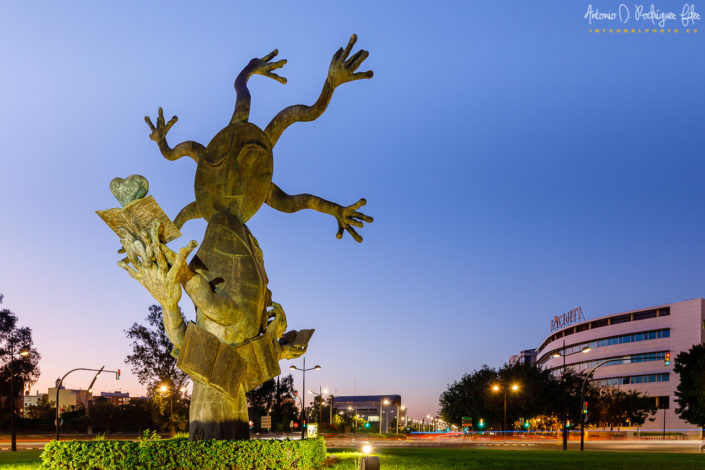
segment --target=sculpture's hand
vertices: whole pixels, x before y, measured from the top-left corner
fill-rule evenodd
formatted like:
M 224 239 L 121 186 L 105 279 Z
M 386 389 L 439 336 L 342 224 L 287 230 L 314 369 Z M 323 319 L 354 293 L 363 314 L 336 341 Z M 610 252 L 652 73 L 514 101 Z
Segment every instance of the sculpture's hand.
M 282 359 L 294 359 L 299 357 L 303 355 L 306 351 L 307 347 L 301 348 L 296 348 L 291 345 L 284 345 L 280 347 L 281 352 L 279 357 Z
M 138 239 L 126 230 L 121 231 L 121 242 L 128 257 L 118 262 L 119 266 L 127 271 L 129 275 L 141 283 L 160 304 L 165 307 L 175 307 L 181 297 L 181 276 L 186 266 L 186 258 L 197 245 L 196 241 L 192 241 L 185 247 L 180 249 L 174 258 L 172 263 L 168 262 L 162 251 L 164 247 L 159 240 L 158 234 L 160 222 L 156 221 L 151 228 L 148 241 Z
M 280 60 L 276 62 L 268 62 L 271 60 L 278 54 L 278 50 L 276 49 L 262 58 L 254 58 L 248 63 L 247 68 L 249 75 L 258 74 L 275 80 L 283 84 L 287 84 L 287 79 L 278 75 L 271 71 L 282 67 L 287 63 L 287 59 Z
M 337 50 L 332 59 L 329 69 L 327 82 L 334 88 L 344 83 L 356 80 L 372 78 L 373 74 L 371 70 L 364 72 L 356 72 L 364 60 L 369 56 L 369 52 L 365 50 L 360 50 L 348 59 L 348 57 L 358 37 L 353 33 L 345 49 L 341 48 Z
M 341 239 L 343 237 L 344 229 L 348 231 L 355 241 L 362 242 L 363 238 L 356 232 L 353 226 L 360 228 L 363 228 L 363 222 L 372 223 L 374 219 L 356 210 L 360 207 L 366 205 L 366 200 L 363 198 L 356 203 L 346 207 L 340 206 L 334 215 L 338 222 L 338 231 L 335 238 Z
M 272 302 L 272 309 L 268 312 L 270 317 L 270 318 L 274 318 L 267 324 L 266 331 L 267 334 L 271 334 L 275 338 L 279 338 L 285 334 L 287 327 L 287 322 L 285 313 L 281 305 L 275 302 Z
M 161 144 L 165 142 L 166 135 L 170 129 L 178 120 L 178 116 L 173 116 L 170 121 L 166 122 L 163 114 L 163 109 L 160 107 L 158 110 L 157 122 L 156 127 L 148 116 L 145 116 L 145 120 L 151 130 L 150 139 L 151 139 L 159 144 Z

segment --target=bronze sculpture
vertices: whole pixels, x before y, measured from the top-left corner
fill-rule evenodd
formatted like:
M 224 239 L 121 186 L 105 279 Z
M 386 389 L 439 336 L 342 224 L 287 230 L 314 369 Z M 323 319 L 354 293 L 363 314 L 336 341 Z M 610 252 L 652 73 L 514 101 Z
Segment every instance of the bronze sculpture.
M 273 162 L 272 149 L 285 129 L 295 122 L 314 120 L 324 112 L 336 87 L 346 82 L 373 77 L 372 71 L 356 72 L 369 53 L 363 50 L 349 56 L 357 38 L 353 35 L 345 48 L 338 49 L 334 54 L 323 89 L 317 101 L 312 106 L 298 105 L 284 109 L 262 130 L 248 122 L 251 98 L 246 83 L 253 74 L 260 74 L 286 84 L 286 79 L 272 72 L 285 64 L 287 60 L 271 61 L 277 54 L 277 49 L 260 59 L 252 59 L 235 80 L 236 106 L 230 123 L 213 138 L 207 147 L 190 140 L 170 148 L 165 136 L 177 120 L 176 116 L 166 122 L 160 107 L 156 124 L 144 117 L 151 130 L 150 138 L 157 143 L 162 154 L 168 161 L 188 156 L 196 161 L 195 201 L 187 205 L 171 223 L 151 197 L 141 199 L 147 192 L 136 176 L 110 183 L 124 208 L 98 212 L 118 232 L 127 257 L 117 263 L 145 287 L 162 306 L 166 331 L 173 344 L 179 366 L 194 378 L 189 431 L 191 439 L 240 439 L 249 437 L 246 392 L 279 373 L 278 359 L 298 357 L 304 353 L 313 329 L 286 333 L 286 317 L 281 306 L 272 301 L 260 247 L 245 224 L 264 203 L 282 212 L 293 212 L 307 208 L 334 216 L 338 224 L 337 239 L 346 231 L 359 243 L 363 239 L 354 229 L 374 220 L 357 210 L 366 203 L 364 198 L 349 206 L 342 206 L 308 194 L 290 196 L 272 182 Z M 175 253 L 164 244 L 180 235 L 178 229 L 193 218 L 204 218 L 208 224 L 201 246 L 187 266 L 186 258 L 198 246 L 194 240 Z M 182 286 L 196 306 L 197 323 L 185 323 L 178 306 Z

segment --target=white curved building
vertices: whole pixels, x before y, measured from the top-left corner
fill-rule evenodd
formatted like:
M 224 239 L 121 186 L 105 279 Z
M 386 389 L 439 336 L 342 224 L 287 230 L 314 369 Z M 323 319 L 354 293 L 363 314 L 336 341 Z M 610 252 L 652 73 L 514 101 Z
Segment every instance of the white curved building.
M 675 390 L 678 384 L 678 375 L 673 372 L 674 358 L 682 351 L 689 350 L 693 345 L 703 343 L 705 339 L 705 301 L 702 297 L 690 300 L 643 309 L 613 314 L 569 325 L 553 332 L 536 351 L 537 362 L 539 366 L 555 370 L 563 367 L 563 357 L 552 356 L 562 353 L 565 343 L 566 365 L 581 371 L 587 371 L 599 362 L 608 359 L 614 360 L 596 369 L 591 379 L 628 390 L 635 390 L 651 397 L 660 409 L 653 417 L 654 421 L 647 420 L 641 428 L 645 430 L 662 430 L 664 426 L 669 430 L 698 430 L 698 427 L 681 420 L 675 413 Z M 665 366 L 664 355 L 670 352 L 670 366 Z M 587 347 L 591 348 L 586 352 L 581 352 Z

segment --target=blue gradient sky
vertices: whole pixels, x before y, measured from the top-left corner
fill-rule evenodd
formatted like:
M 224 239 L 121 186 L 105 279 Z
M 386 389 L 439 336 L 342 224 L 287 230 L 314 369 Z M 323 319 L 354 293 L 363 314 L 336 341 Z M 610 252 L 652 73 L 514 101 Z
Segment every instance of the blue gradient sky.
M 168 2 L 73 2 L 73 9 L 53 3 L 4 2 L 0 8 L 0 143 L 0 291 L 23 325 L 32 326 L 43 373 L 35 389 L 45 390 L 58 375 L 73 367 L 122 367 L 129 347 L 122 330 L 145 318 L 152 297 L 116 265 L 118 240 L 93 211 L 117 206 L 107 186 L 113 177 L 139 173 L 150 179 L 150 192 L 172 217 L 193 198 L 194 163 L 189 159 L 167 162 L 149 138 L 143 115 L 155 116 L 159 106 L 181 118 L 169 134 L 171 144 L 190 138 L 205 143 L 229 122 L 234 106 L 233 79 L 248 60 L 277 48 L 289 62 L 282 71 L 289 84 L 253 77 L 251 121 L 263 127 L 282 107 L 316 100 L 333 53 L 355 31 L 359 46 L 372 52 L 362 69 L 373 68 L 375 78 L 340 86 L 325 114 L 315 122 L 290 126 L 276 147 L 274 179 L 287 193 L 309 192 L 347 205 L 364 196 L 375 222 L 362 230 L 364 244 L 335 239 L 335 220 L 312 211 L 288 215 L 265 207 L 248 224 L 263 248 L 274 299 L 284 305 L 291 328 L 316 327 L 306 361 L 324 368 L 306 379 L 312 387 L 326 386 L 337 394 L 401 393 L 414 418 L 436 411 L 438 395 L 448 383 L 483 364 L 499 366 L 520 349 L 535 347 L 548 335 L 550 316 L 581 305 L 587 317 L 702 296 L 705 284 L 704 210 L 705 78 L 703 35 L 589 35 L 584 1 L 487 2 L 357 2 L 352 6 L 323 1 L 222 3 Z M 134 376 L 126 372 L 119 384 L 105 377 L 97 388 L 143 393 Z M 204 222 L 188 222 L 175 246 L 203 236 Z M 85 388 L 91 377 L 74 375 L 67 385 Z M 194 310 L 185 297 L 180 304 L 190 317 Z

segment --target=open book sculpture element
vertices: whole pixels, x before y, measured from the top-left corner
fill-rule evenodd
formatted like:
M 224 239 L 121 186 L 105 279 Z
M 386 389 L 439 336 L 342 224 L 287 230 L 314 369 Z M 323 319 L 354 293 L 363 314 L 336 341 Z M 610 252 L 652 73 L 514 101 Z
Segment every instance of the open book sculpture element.
M 350 55 L 357 38 L 353 35 L 346 47 L 335 52 L 320 96 L 314 104 L 291 106 L 279 112 L 263 130 L 248 122 L 251 98 L 246 84 L 252 75 L 259 74 L 286 84 L 286 79 L 272 72 L 286 64 L 285 60 L 272 62 L 277 50 L 260 59 L 252 59 L 235 80 L 236 106 L 230 123 L 205 146 L 193 141 L 183 142 L 171 148 L 165 136 L 177 120 L 176 115 L 166 123 L 161 107 L 155 125 L 149 118 L 145 119 L 151 130 L 150 138 L 157 143 L 162 154 L 169 161 L 189 155 L 197 164 L 195 179 L 195 199 L 178 214 L 172 223 L 151 196 L 147 197 L 147 180 L 139 175 L 113 180 L 111 188 L 123 207 L 97 212 L 119 236 L 127 257 L 117 263 L 145 287 L 162 306 L 164 325 L 178 360 L 178 366 L 194 379 L 189 428 L 190 439 L 241 439 L 249 437 L 248 414 L 245 393 L 280 373 L 279 360 L 296 358 L 304 354 L 313 329 L 285 333 L 288 321 L 280 304 L 273 302 L 259 245 L 245 224 L 265 203 L 277 210 L 290 213 L 303 209 L 312 209 L 335 217 L 338 225 L 337 237 L 341 238 L 346 230 L 358 243 L 363 239 L 354 229 L 374 220 L 357 210 L 366 203 L 364 198 L 346 207 L 309 194 L 288 195 L 272 182 L 274 146 L 286 128 L 295 122 L 315 120 L 324 112 L 336 87 L 346 82 L 373 77 L 371 71 L 356 72 L 369 53 L 363 50 Z M 165 244 L 180 236 L 179 230 L 185 222 L 196 218 L 206 219 L 207 227 L 203 241 L 190 262 L 185 261 L 198 244 L 194 241 L 174 252 Z M 196 322 L 185 322 L 178 306 L 183 288 L 196 306 Z

